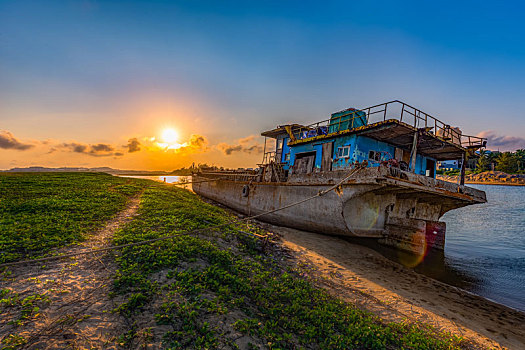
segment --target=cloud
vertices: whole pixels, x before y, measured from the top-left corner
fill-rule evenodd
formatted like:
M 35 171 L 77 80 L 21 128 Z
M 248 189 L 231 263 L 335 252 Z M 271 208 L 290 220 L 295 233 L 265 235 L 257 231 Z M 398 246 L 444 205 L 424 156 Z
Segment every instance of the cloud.
M 183 144 L 181 145 L 183 146 L 176 151 L 187 153 L 192 153 L 203 152 L 207 150 L 208 148 L 207 146 L 208 142 L 206 138 L 204 136 L 196 134 L 192 134 L 189 140 Z
M 250 147 L 248 147 L 243 149 L 244 152 L 251 153 L 262 153 L 263 151 L 263 146 L 261 145 L 254 145 Z
M 512 136 L 506 136 L 498 135 L 495 131 L 491 130 L 481 131 L 477 136 L 480 137 L 487 138 L 487 148 L 495 150 L 508 151 L 514 151 L 518 149 L 525 149 L 525 138 Z
M 254 140 L 255 139 L 255 135 L 252 135 L 248 136 L 244 138 L 239 139 L 238 142 L 241 144 L 247 144 Z
M 132 138 L 128 140 L 128 144 L 125 146 L 123 146 L 128 148 L 128 152 L 131 153 L 137 152 L 141 150 L 140 146 L 141 144 L 138 140 L 137 138 Z
M 237 146 L 226 144 L 228 143 L 219 143 L 217 146 L 217 148 L 227 155 L 231 155 L 232 153 L 241 151 L 243 149 L 242 145 L 235 145 Z
M 145 138 L 144 142 L 151 145 L 150 150 L 161 150 L 167 152 L 171 152 L 185 155 L 193 153 L 205 152 L 208 148 L 208 141 L 204 136 L 196 134 L 192 134 L 187 142 L 181 143 L 176 142 L 172 143 L 160 142 L 156 142 L 154 138 Z
M 112 145 L 100 143 L 96 144 L 85 144 L 74 142 L 69 143 L 63 143 L 57 147 L 63 150 L 69 151 L 71 152 L 84 154 L 98 157 L 111 156 L 119 156 L 123 154 L 120 152 L 114 152 L 115 148 Z
M 0 148 L 5 149 L 11 149 L 23 151 L 34 147 L 34 145 L 30 144 L 26 144 L 19 141 L 19 140 L 15 138 L 13 134 L 8 131 L 4 130 L 3 129 L 0 133 Z
M 219 143 L 216 147 L 226 155 L 230 155 L 236 152 L 242 152 L 250 154 L 259 154 L 263 152 L 263 148 L 262 144 L 256 143 L 256 135 L 251 135 L 244 138 L 239 139 L 236 144 Z
M 102 144 L 98 143 L 100 144 L 91 145 L 91 148 L 90 153 L 109 152 L 113 151 L 114 149 L 111 145 L 107 144 Z
M 190 138 L 189 144 L 189 148 L 190 147 L 198 149 L 205 149 L 207 144 L 207 141 L 205 137 L 201 135 L 193 134 L 192 134 Z

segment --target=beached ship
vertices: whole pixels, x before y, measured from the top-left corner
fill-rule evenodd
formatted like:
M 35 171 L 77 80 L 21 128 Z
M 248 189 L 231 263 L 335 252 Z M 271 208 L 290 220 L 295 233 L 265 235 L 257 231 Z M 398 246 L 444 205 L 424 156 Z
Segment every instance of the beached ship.
M 331 115 L 329 119 L 310 125 L 293 124 L 283 125 L 262 133 L 265 138 L 265 150 L 263 160 L 256 170 L 218 171 L 202 169 L 193 174 L 193 190 L 198 194 L 218 202 L 247 215 L 266 214 L 257 219 L 279 225 L 326 234 L 377 238 L 382 243 L 419 254 L 430 248 L 444 249 L 446 225 L 439 220 L 447 211 L 468 205 L 487 202 L 485 192 L 464 185 L 466 159 L 478 149 L 485 147 L 486 139 L 464 135 L 461 131 L 407 104 L 397 100 L 361 109 L 349 108 Z M 436 162 L 458 159 L 461 171 L 458 183 L 451 183 L 436 179 Z M 317 195 L 335 186 L 333 191 L 282 210 L 275 210 Z M 272 150 L 266 151 L 267 138 L 274 140 Z

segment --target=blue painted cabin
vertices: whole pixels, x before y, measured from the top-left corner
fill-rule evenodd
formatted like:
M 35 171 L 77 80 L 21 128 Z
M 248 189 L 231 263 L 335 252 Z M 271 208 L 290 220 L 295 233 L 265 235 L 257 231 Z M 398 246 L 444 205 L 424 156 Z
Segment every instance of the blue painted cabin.
M 383 162 L 394 160 L 404 170 L 410 170 L 417 174 L 435 177 L 436 167 L 436 158 L 418 153 L 416 157 L 415 169 L 410 169 L 411 158 L 411 148 L 370 137 L 365 132 L 368 126 L 366 115 L 361 111 L 351 108 L 340 112 L 333 113 L 326 126 L 311 126 L 305 127 L 297 124 L 281 126 L 276 129 L 262 133 L 262 136 L 275 138 L 275 161 L 280 164 L 287 174 L 296 173 L 306 173 L 323 171 L 344 170 L 357 163 L 367 163 L 369 167 L 379 166 Z

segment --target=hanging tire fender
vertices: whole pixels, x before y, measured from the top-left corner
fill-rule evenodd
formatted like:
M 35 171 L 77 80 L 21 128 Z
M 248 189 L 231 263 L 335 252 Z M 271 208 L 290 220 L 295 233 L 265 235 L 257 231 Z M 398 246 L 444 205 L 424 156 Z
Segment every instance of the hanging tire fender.
M 242 189 L 242 196 L 244 197 L 248 197 L 250 190 L 250 189 L 249 185 L 244 185 Z

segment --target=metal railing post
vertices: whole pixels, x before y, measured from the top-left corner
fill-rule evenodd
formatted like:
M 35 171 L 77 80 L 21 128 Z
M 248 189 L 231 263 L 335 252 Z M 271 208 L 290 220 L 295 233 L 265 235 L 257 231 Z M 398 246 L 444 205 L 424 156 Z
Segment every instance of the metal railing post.
M 265 164 L 266 151 L 266 147 L 267 139 L 265 135 L 264 140 L 263 156 L 263 164 Z

